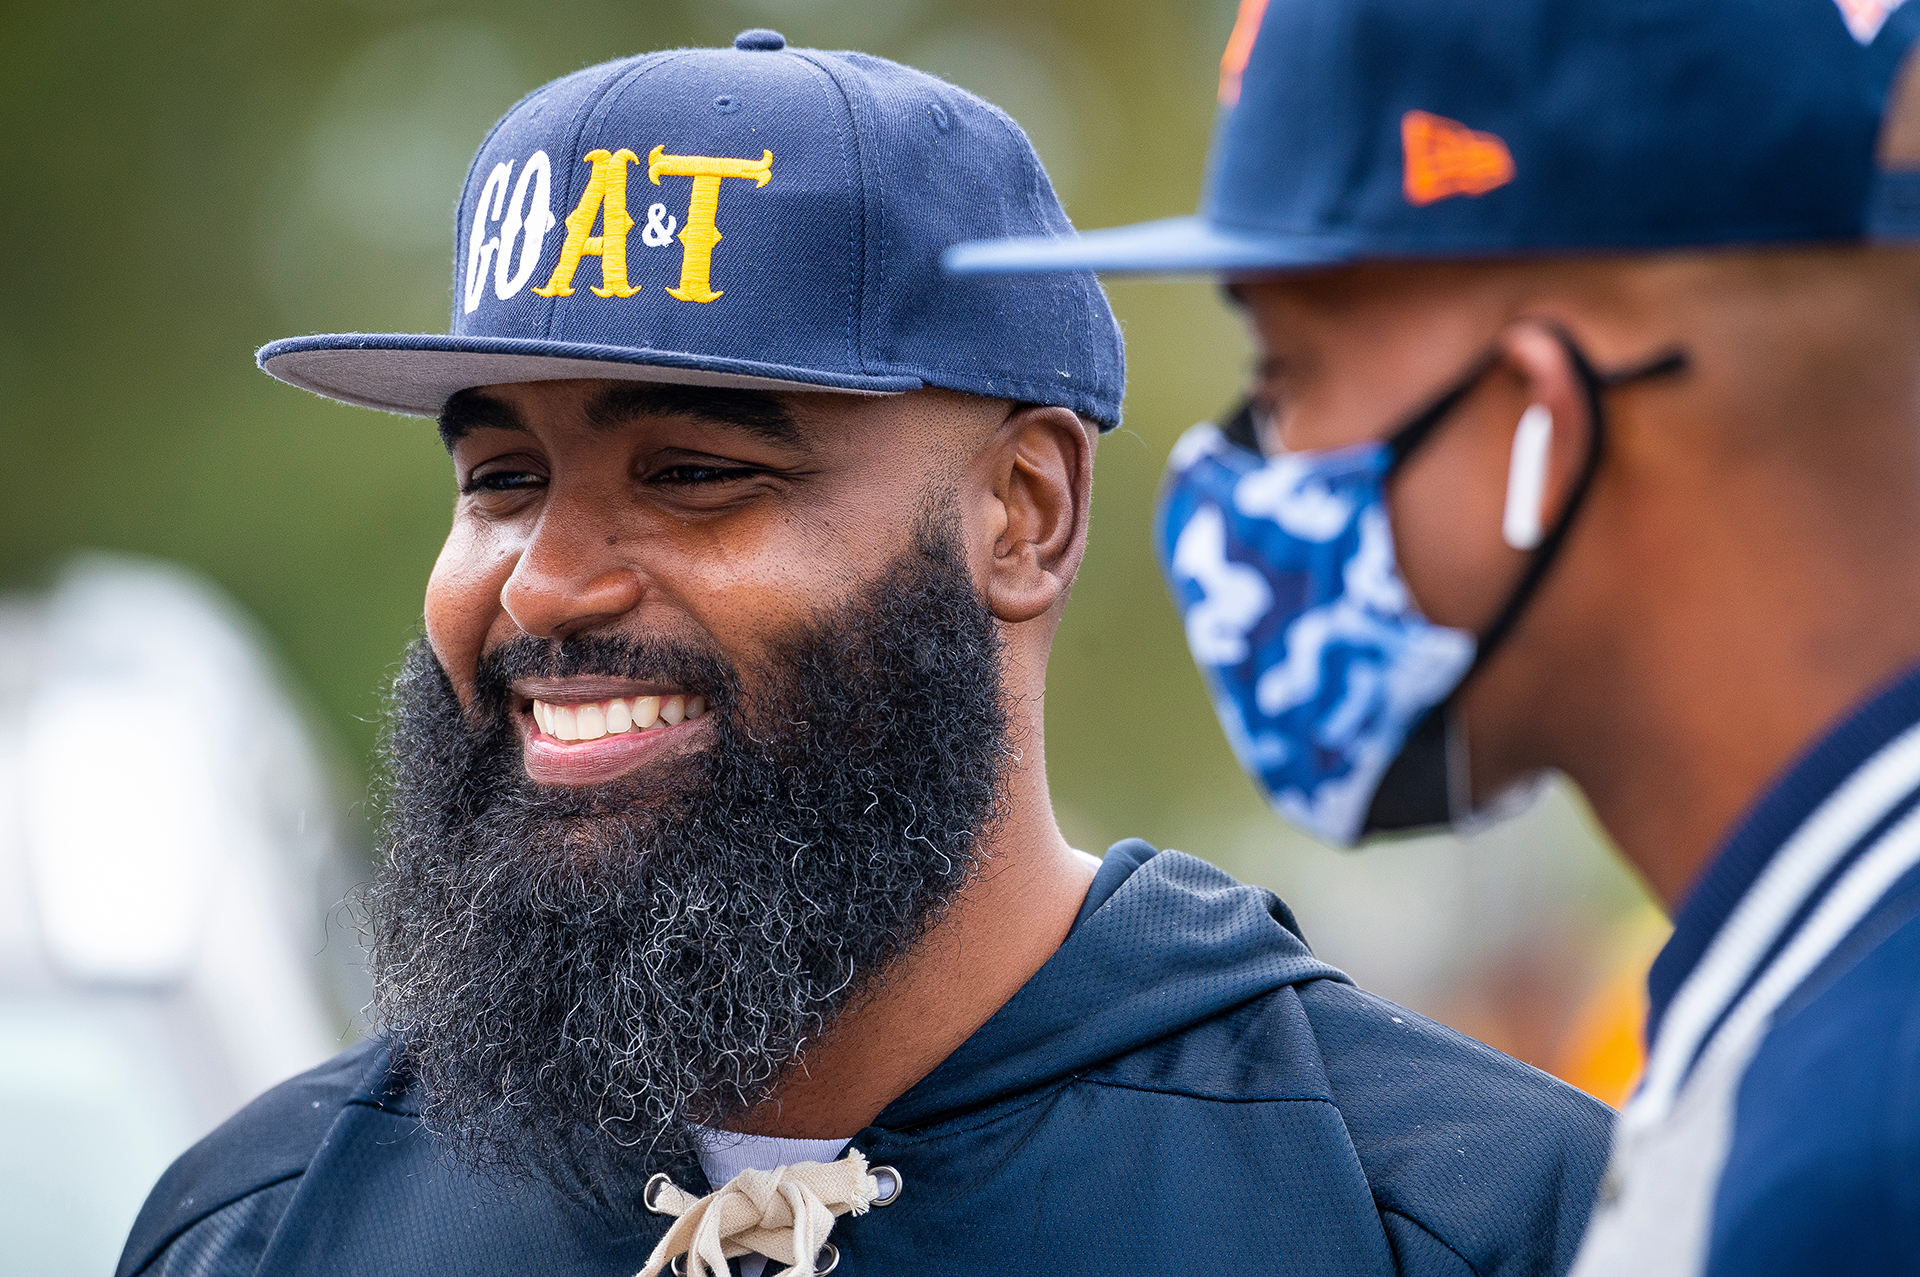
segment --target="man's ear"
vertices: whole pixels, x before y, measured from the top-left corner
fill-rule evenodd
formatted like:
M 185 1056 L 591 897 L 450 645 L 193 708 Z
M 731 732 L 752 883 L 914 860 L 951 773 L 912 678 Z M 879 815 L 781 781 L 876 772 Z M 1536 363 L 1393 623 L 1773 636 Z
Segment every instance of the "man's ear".
M 1003 421 L 981 458 L 992 496 L 991 511 L 992 555 L 987 567 L 986 598 L 994 616 L 1012 624 L 1037 618 L 1063 601 L 1084 555 L 1091 491 L 1094 445 L 1091 428 L 1068 408 L 1017 404 Z
M 1550 422 L 1536 488 L 1524 496 L 1539 529 L 1553 528 L 1563 512 L 1591 446 L 1592 418 L 1585 387 L 1565 345 L 1552 329 L 1528 320 L 1512 325 L 1499 339 L 1507 365 L 1517 374 L 1528 408 L 1545 410 L 1533 416 Z M 1520 482 L 1526 448 L 1522 418 L 1514 420 L 1514 454 L 1509 476 L 1507 520 L 1510 526 L 1516 513 L 1514 484 Z

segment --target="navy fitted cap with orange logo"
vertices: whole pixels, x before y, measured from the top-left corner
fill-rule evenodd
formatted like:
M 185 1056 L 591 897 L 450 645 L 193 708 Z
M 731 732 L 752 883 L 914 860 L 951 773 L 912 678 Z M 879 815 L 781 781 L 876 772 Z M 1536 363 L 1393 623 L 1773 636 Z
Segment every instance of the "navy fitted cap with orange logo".
M 1906 57 L 1920 23 L 1920 7 L 1895 0 L 1244 0 L 1221 67 L 1219 117 L 1199 215 L 1057 239 L 1034 237 L 959 246 L 946 259 L 954 272 L 1085 270 L 1262 272 L 1385 259 L 1462 258 L 1920 238 L 1920 76 Z
M 435 415 L 453 392 L 480 385 L 574 378 L 603 378 L 781 390 L 830 390 L 887 394 L 931 387 L 1069 408 L 1108 427 L 1118 422 L 1125 369 L 1118 326 L 1096 279 L 1083 273 L 1041 280 L 957 279 L 940 271 L 940 252 L 958 240 L 1011 235 L 1063 236 L 1072 229 L 1027 138 L 1004 113 L 956 87 L 897 64 L 861 54 L 787 48 L 778 32 L 746 31 L 727 49 L 680 49 L 603 64 L 550 83 L 516 105 L 485 139 L 470 170 L 457 212 L 451 334 L 338 334 L 277 340 L 258 352 L 259 365 L 277 378 L 338 400 L 401 413 Z

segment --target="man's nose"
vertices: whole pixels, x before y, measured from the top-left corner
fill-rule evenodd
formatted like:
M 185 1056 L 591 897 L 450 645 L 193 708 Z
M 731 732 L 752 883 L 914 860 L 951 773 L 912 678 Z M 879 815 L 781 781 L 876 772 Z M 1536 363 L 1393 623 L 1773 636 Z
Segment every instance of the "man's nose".
M 615 538 L 606 533 L 607 520 L 593 518 L 586 510 L 549 506 L 500 593 L 502 606 L 521 631 L 538 638 L 561 638 L 621 616 L 638 605 L 648 588 L 645 576 Z

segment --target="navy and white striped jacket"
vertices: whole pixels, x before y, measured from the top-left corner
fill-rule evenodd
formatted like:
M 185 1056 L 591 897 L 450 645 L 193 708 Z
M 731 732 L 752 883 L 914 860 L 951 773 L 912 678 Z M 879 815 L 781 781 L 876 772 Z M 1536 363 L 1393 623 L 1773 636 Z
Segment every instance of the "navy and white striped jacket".
M 1810 749 L 1755 805 L 1712 860 L 1675 919 L 1675 933 L 1650 974 L 1649 1056 L 1644 1082 L 1621 1116 L 1611 1166 L 1574 1277 L 1764 1277 L 1768 1274 L 1920 1274 L 1920 669 L 1875 696 Z

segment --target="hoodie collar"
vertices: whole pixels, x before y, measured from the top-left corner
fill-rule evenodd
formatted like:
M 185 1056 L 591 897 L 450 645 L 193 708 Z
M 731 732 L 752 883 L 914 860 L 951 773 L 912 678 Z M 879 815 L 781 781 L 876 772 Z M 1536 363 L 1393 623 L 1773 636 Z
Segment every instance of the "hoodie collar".
M 1323 978 L 1349 982 L 1344 974 L 1313 956 L 1285 907 L 1271 892 L 1241 884 L 1204 861 L 1174 851 L 1160 852 L 1140 840 L 1125 840 L 1110 849 L 1073 929 L 1057 951 L 999 1011 L 944 1062 L 886 1109 L 875 1122 L 880 1128 L 901 1129 L 1054 1082 L 1198 1023 L 1280 987 Z

